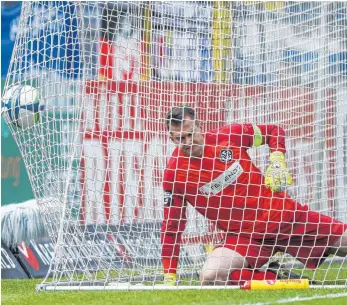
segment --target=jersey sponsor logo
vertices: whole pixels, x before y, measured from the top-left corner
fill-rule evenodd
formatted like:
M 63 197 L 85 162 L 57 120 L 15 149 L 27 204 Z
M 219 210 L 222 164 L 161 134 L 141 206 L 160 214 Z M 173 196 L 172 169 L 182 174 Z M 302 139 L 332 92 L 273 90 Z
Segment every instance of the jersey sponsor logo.
M 211 195 L 215 195 L 220 192 L 225 188 L 229 186 L 235 182 L 239 176 L 243 173 L 243 169 L 239 162 L 234 162 L 227 170 L 217 177 L 210 182 L 199 188 L 199 191 L 206 197 L 210 196 Z
M 172 193 L 169 191 L 164 191 L 164 205 L 167 206 L 171 206 L 172 202 Z
M 231 161 L 232 159 L 232 151 L 228 149 L 223 149 L 222 151 L 221 149 L 220 155 L 220 159 L 221 161 L 226 163 Z

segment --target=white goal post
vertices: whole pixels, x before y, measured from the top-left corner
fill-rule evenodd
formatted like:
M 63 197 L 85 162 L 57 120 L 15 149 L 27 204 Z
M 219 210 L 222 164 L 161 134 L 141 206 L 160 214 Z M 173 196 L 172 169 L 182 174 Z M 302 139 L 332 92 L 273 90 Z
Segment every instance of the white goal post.
M 347 6 L 346 2 L 186 1 L 150 2 L 144 1 L 89 2 L 62 1 L 24 1 L 16 35 L 16 40 L 4 91 L 15 85 L 31 85 L 39 90 L 41 107 L 39 123 L 27 129 L 16 128 L 4 114 L 22 154 L 46 229 L 55 246 L 54 256 L 47 276 L 39 286 L 38 290 L 105 289 L 175 289 L 163 285 L 160 232 L 164 203 L 162 185 L 163 172 L 174 147 L 170 142 L 163 121 L 167 112 L 172 106 L 187 105 L 195 109 L 204 131 L 234 123 L 277 124 L 286 131 L 287 165 L 294 178 L 288 192 L 297 201 L 346 223 L 347 219 Z M 188 207 L 188 224 L 183 236 L 176 289 L 222 288 L 215 286 L 200 287 L 199 272 L 207 257 L 210 247 L 222 241 L 225 235 L 192 208 Z M 316 287 L 347 287 L 347 260 L 331 257 L 317 271 L 308 271 L 285 253 L 274 256 L 298 274 L 309 274 Z M 254 163 L 264 172 L 268 163 L 269 150 L 267 145 L 249 150 Z

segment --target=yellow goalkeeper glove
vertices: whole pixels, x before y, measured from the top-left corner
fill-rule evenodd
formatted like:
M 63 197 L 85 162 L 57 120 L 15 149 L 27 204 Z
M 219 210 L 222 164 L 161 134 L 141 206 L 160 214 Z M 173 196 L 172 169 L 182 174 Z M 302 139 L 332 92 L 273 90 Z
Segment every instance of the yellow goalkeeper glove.
M 177 275 L 174 273 L 168 273 L 164 274 L 164 284 L 170 286 L 174 286 L 176 285 Z
M 288 172 L 287 167 L 285 160 L 284 153 L 277 151 L 270 154 L 270 164 L 267 169 L 265 175 L 265 183 L 266 187 L 271 189 L 274 192 L 280 192 L 285 190 L 288 185 L 292 185 L 292 175 Z

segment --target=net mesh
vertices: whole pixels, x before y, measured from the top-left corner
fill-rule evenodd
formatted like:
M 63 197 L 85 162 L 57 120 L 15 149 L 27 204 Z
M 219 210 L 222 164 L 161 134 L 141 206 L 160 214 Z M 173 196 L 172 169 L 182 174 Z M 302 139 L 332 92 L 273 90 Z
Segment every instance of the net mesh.
M 168 139 L 163 120 L 171 106 L 188 105 L 195 109 L 204 131 L 221 127 L 229 123 L 278 124 L 286 130 L 287 162 L 295 182 L 288 192 L 296 201 L 347 223 L 346 110 L 347 45 L 346 2 L 238 2 L 193 1 L 189 2 L 94 2 L 38 1 L 23 3 L 12 59 L 4 91 L 16 85 L 31 85 L 40 91 L 40 122 L 27 128 L 17 128 L 5 114 L 26 165 L 33 190 L 49 235 L 56 247 L 49 274 L 42 287 L 77 286 L 106 286 L 113 282 L 159 284 L 163 277 L 161 261 L 160 229 L 163 216 L 163 172 L 174 147 Z M 185 285 L 199 285 L 198 274 L 206 258 L 209 246 L 222 241 L 224 234 L 189 205 L 187 227 L 183 235 L 179 273 Z M 320 283 L 346 283 L 346 262 L 334 261 L 312 276 Z M 264 173 L 268 162 L 269 148 L 264 146 L 249 151 L 254 162 Z M 283 262 L 292 262 L 290 257 L 278 255 Z

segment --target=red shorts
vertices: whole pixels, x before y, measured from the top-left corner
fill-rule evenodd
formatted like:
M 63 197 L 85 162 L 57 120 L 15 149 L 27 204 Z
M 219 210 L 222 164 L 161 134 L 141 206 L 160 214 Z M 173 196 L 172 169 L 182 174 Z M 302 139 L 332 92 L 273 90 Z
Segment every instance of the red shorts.
M 272 234 L 272 238 L 252 238 L 252 233 L 246 234 L 242 233 L 238 234 L 227 234 L 224 245 L 219 247 L 226 247 L 235 251 L 244 256 L 249 264 L 251 268 L 259 268 L 263 265 L 268 262 L 269 258 L 277 252 L 284 252 L 289 254 L 303 263 L 308 268 L 313 269 L 318 267 L 324 260 L 328 256 L 327 252 L 332 244 L 336 242 L 347 229 L 347 225 L 332 218 L 313 211 L 301 211 L 295 211 L 296 217 L 296 221 L 289 225 L 287 225 L 288 229 L 281 228 L 280 233 Z

